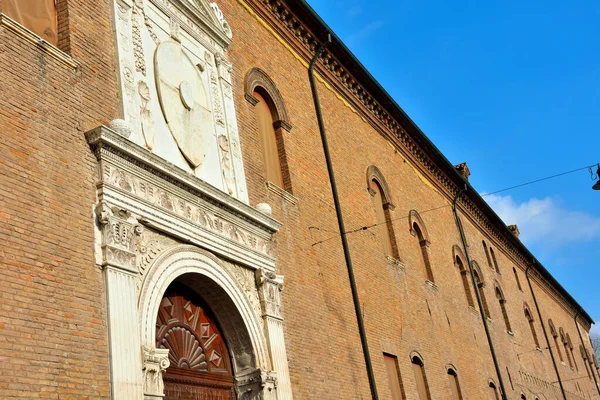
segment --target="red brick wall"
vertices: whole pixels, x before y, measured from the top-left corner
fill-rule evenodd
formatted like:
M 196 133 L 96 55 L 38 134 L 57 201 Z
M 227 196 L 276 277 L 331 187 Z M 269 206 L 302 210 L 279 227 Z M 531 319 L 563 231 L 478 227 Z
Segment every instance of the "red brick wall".
M 370 398 L 369 390 L 347 275 L 339 238 L 335 234 L 337 223 L 305 65 L 301 62 L 237 0 L 219 2 L 232 28 L 235 37 L 229 53 L 234 65 L 234 91 L 251 203 L 268 202 L 273 206 L 275 217 L 285 223 L 277 237 L 279 271 L 287 278 L 284 294 L 286 340 L 295 399 L 337 399 Z M 323 112 L 347 229 L 352 229 L 376 223 L 376 216 L 367 189 L 366 168 L 373 163 L 381 170 L 390 187 L 396 209 L 390 212 L 404 269 L 386 265 L 384 246 L 373 229 L 348 235 L 380 397 L 390 399 L 383 351 L 397 355 L 408 399 L 416 398 L 416 386 L 409 358 L 411 351 L 416 350 L 423 356 L 432 398 L 446 398 L 450 392 L 446 365 L 456 366 L 464 399 L 486 398 L 489 378 L 498 383 L 480 316 L 468 308 L 459 272 L 452 259 L 452 246 L 461 244 L 449 201 L 356 113 L 342 102 L 334 92 L 320 82 L 319 87 Z M 516 398 L 522 391 L 529 396 L 533 393 L 552 395 L 540 380 L 556 381 L 548 350 L 536 351 L 523 310 L 523 301 L 528 303 L 535 318 L 538 337 L 543 348 L 546 344 L 522 267 L 518 268 L 524 292 L 518 290 L 512 270 L 514 263 L 499 246 L 468 219 L 463 218 L 472 259 L 479 263 L 485 283 L 484 289 L 491 315 L 490 326 L 502 370 L 505 386 L 511 398 Z M 297 207 L 266 189 L 263 163 L 252 105 L 244 99 L 243 86 L 245 73 L 252 67 L 260 67 L 275 81 L 286 103 L 293 128 L 291 132 L 283 132 L 292 188 L 299 201 Z M 437 290 L 426 284 L 419 241 L 409 233 L 408 213 L 412 209 L 420 211 L 431 241 L 429 253 Z M 544 316 L 569 329 L 574 344 L 579 341 L 572 319 L 564 308 L 534 283 Z M 515 336 L 506 333 L 500 306 L 494 294 L 495 280 L 500 284 L 507 300 L 506 306 Z M 588 379 L 560 365 L 563 379 L 579 378 L 564 385 L 576 394 L 575 380 L 591 395 L 594 390 Z M 483 239 L 494 248 L 501 273 L 489 268 L 481 243 Z M 522 379 L 520 370 L 539 379 L 536 383 Z M 333 239 L 320 244 L 314 244 L 329 237 Z M 511 373 L 512 387 L 506 369 Z M 424 212 L 445 205 L 442 209 Z
M 62 21 L 61 26 L 70 26 L 69 39 L 61 37 L 61 43 L 69 45 L 73 59 L 80 63 L 81 69 L 76 71 L 10 30 L 0 27 L 0 354 L 0 397 L 6 399 L 15 397 L 32 398 L 107 398 L 109 393 L 105 302 L 101 272 L 95 266 L 93 247 L 93 208 L 95 201 L 96 162 L 83 135 L 86 130 L 117 117 L 118 102 L 111 25 L 107 0 L 83 2 L 68 0 L 68 21 Z
M 101 275 L 93 260 L 93 215 L 96 162 L 83 138 L 84 131 L 118 116 L 117 82 L 108 1 L 68 1 L 69 52 L 82 66 L 78 72 L 42 52 L 37 46 L 5 29 L 0 29 L 0 328 L 0 397 L 107 398 L 109 393 L 105 302 Z M 370 396 L 347 274 L 337 230 L 337 224 L 305 66 L 237 0 L 218 0 L 235 36 L 228 55 L 234 63 L 234 91 L 251 203 L 269 202 L 284 226 L 276 236 L 280 273 L 285 274 L 285 333 L 295 399 L 362 399 Z M 382 352 L 396 354 L 408 399 L 414 399 L 417 391 L 409 357 L 413 350 L 422 355 L 432 398 L 446 398 L 450 391 L 445 368 L 450 363 L 457 369 L 464 399 L 485 398 L 488 377 L 497 382 L 480 317 L 468 308 L 458 269 L 453 265 L 452 246 L 460 242 L 448 200 L 337 95 L 320 82 L 319 89 L 348 230 L 377 222 L 367 189 L 365 171 L 372 163 L 381 170 L 389 185 L 397 208 L 391 214 L 403 268 L 387 265 L 381 240 L 370 229 L 348 235 L 380 397 L 390 398 Z M 518 290 L 512 271 L 513 262 L 504 250 L 467 218 L 463 219 L 472 257 L 481 266 L 491 318 L 490 325 L 510 399 L 521 393 L 544 393 L 544 382 L 556 381 L 547 349 L 535 350 L 522 304 L 527 301 L 535 317 L 537 333 L 543 348 L 546 344 L 522 268 L 518 266 L 524 292 Z M 297 205 L 266 189 L 261 151 L 252 105 L 244 99 L 243 78 L 251 67 L 260 67 L 272 77 L 285 99 L 293 130 L 281 132 Z M 553 295 L 535 283 L 545 322 L 550 318 L 572 336 L 579 372 L 559 364 L 567 389 L 575 393 L 575 381 L 588 393 L 594 394 L 578 351 L 579 340 L 572 317 Z M 408 214 L 411 208 L 421 212 L 431 243 L 429 253 L 437 290 L 426 284 L 418 241 L 409 233 Z M 515 337 L 508 336 L 493 292 L 495 279 L 502 285 Z M 483 238 L 495 249 L 501 275 L 489 268 L 481 244 Z M 512 386 L 505 371 L 510 370 Z

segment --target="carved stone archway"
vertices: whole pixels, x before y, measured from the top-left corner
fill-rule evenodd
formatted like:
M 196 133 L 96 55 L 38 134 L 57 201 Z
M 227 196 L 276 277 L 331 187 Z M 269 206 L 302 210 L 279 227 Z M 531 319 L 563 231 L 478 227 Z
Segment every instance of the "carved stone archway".
M 202 298 L 214 313 L 228 345 L 235 377 L 235 384 L 239 399 L 276 399 L 276 377 L 272 371 L 263 325 L 244 292 L 236 281 L 225 269 L 214 255 L 193 246 L 183 245 L 168 250 L 154 262 L 142 284 L 139 301 L 141 334 L 145 355 L 143 370 L 145 374 L 144 399 L 153 399 L 162 396 L 162 373 L 166 370 L 164 359 L 168 357 L 168 351 L 156 348 L 156 322 L 161 302 L 166 291 L 175 282 L 181 282 L 196 292 L 202 294 Z

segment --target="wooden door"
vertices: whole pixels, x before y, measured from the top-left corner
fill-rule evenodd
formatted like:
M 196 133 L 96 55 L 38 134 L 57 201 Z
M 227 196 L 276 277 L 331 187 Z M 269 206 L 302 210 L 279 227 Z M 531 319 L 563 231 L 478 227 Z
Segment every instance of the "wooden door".
M 234 379 L 228 350 L 219 328 L 209 310 L 196 293 L 181 284 L 172 284 L 162 300 L 157 318 L 156 333 L 156 347 L 169 349 L 170 366 L 163 375 L 165 386 L 165 400 L 232 400 L 236 399 L 233 385 Z

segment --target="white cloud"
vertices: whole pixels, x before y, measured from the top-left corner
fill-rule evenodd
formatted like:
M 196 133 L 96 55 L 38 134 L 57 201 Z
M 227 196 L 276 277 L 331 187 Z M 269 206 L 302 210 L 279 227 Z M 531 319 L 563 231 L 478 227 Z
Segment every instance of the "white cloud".
M 594 216 L 582 211 L 570 210 L 564 207 L 559 200 L 548 197 L 542 199 L 532 198 L 524 202 L 517 202 L 510 196 L 491 195 L 484 197 L 489 204 L 507 225 L 517 224 L 521 233 L 520 237 L 523 242 L 529 244 L 540 244 L 549 249 L 560 247 L 578 241 L 590 241 L 600 236 L 600 218 Z
M 353 18 L 359 15 L 361 15 L 363 11 L 362 10 L 360 6 L 355 6 L 347 9 L 345 13 L 346 17 L 351 18 Z
M 357 31 L 349 35 L 346 39 L 346 43 L 351 44 L 357 43 L 363 40 L 382 27 L 384 24 L 383 20 L 375 20 L 365 25 Z

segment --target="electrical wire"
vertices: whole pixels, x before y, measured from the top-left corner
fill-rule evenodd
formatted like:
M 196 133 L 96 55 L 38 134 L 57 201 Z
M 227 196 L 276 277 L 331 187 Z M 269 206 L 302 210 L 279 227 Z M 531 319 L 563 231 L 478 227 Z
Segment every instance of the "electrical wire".
M 380 225 L 387 224 L 388 220 L 387 222 L 378 223 L 358 228 L 345 232 L 344 234 L 347 235 L 358 232 L 367 230 Z M 445 205 L 426 210 L 419 212 L 419 214 L 423 214 L 441 209 L 447 207 L 451 207 L 451 204 Z M 313 243 L 312 246 L 316 246 L 317 245 L 336 238 L 340 235 L 336 232 L 336 236 L 330 237 L 326 239 Z M 396 221 L 408 218 L 408 214 L 407 216 L 403 216 L 398 218 L 392 219 L 389 222 L 393 222 Z M 309 229 L 317 229 L 321 230 L 320 228 L 314 227 L 309 227 Z M 332 232 L 325 230 L 322 231 Z
M 484 197 L 529 185 L 562 176 L 587 169 L 590 169 L 598 164 L 593 164 L 587 166 L 568 171 L 543 178 L 517 185 L 498 190 L 490 193 L 486 193 L 480 196 Z M 392 219 L 389 221 L 383 222 L 365 226 L 348 231 L 344 233 L 346 235 L 370 229 L 391 222 L 407 218 L 410 216 L 404 216 L 398 218 Z M 307 229 L 315 229 L 336 234 L 337 235 L 314 243 L 312 245 L 313 247 L 336 238 L 339 236 L 339 233 L 332 231 L 312 226 Z M 419 214 L 423 214 L 451 206 L 449 204 L 418 212 Z
M 597 164 L 593 164 L 587 166 L 554 175 L 539 179 L 521 184 L 499 190 L 481 195 L 483 197 L 488 196 L 499 193 L 518 188 L 543 181 L 551 179 L 569 174 L 594 167 Z

